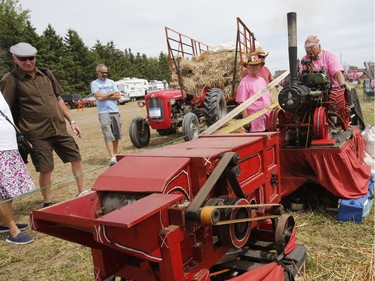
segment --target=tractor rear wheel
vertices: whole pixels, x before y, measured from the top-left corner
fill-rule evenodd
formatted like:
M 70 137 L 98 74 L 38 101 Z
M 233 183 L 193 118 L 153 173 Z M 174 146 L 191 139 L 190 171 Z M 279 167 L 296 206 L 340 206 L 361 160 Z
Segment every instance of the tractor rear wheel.
M 227 107 L 225 99 L 224 93 L 221 89 L 217 88 L 211 88 L 206 94 L 206 96 L 204 104 L 204 113 L 207 127 L 209 127 L 220 119 L 227 114 Z
M 182 129 L 183 137 L 185 141 L 189 141 L 198 138 L 199 132 L 199 121 L 198 116 L 191 112 L 188 112 L 184 117 L 182 123 Z
M 131 141 L 135 147 L 140 148 L 144 147 L 148 145 L 150 141 L 150 128 L 148 123 L 144 118 L 140 117 L 135 117 L 132 121 L 129 128 L 129 136 L 131 140 Z

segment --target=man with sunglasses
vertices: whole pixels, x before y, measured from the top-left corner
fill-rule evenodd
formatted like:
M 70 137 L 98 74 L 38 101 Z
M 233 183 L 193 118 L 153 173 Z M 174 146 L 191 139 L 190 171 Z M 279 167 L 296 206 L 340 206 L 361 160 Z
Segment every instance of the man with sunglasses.
M 103 64 L 99 64 L 96 68 L 96 73 L 98 78 L 91 83 L 91 93 L 93 93 L 97 101 L 96 103 L 101 127 L 107 149 L 111 157 L 109 163 L 111 166 L 117 163 L 116 155 L 118 151 L 118 144 L 122 137 L 121 128 L 121 120 L 118 105 L 118 101 L 121 97 L 120 91 L 119 91 L 115 82 L 107 77 L 109 74 L 107 66 Z
M 42 207 L 52 206 L 51 197 L 52 172 L 54 168 L 53 151 L 57 154 L 64 163 L 70 162 L 73 174 L 74 174 L 79 194 L 84 191 L 83 167 L 81 157 L 78 146 L 73 137 L 68 133 L 65 118 L 69 123 L 72 130 L 79 138 L 82 132 L 70 115 L 68 110 L 60 96 L 63 94 L 63 89 L 53 74 L 50 70 L 36 67 L 36 59 L 37 49 L 28 43 L 21 42 L 11 47 L 10 50 L 16 68 L 3 76 L 0 87 L 5 99 L 11 108 L 14 119 L 18 127 L 27 137 L 33 148 L 33 150 L 30 155 L 34 166 L 39 175 L 39 182 L 44 202 Z

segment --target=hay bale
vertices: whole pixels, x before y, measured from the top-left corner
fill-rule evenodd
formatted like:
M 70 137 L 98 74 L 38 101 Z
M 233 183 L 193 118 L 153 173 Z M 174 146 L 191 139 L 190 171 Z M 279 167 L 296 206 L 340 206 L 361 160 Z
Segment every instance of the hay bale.
M 236 75 L 235 92 L 237 89 L 239 81 L 242 77 L 242 67 L 238 64 L 235 69 L 234 63 L 235 61 L 235 52 L 233 51 L 224 50 L 224 51 L 215 52 L 209 51 L 203 52 L 200 56 L 194 57 L 190 60 L 181 58 L 180 65 L 183 78 L 184 89 L 189 92 L 195 92 L 199 93 L 205 85 L 211 88 L 219 88 L 223 90 L 227 98 L 231 98 L 233 81 L 233 74 L 236 70 Z M 172 73 L 172 79 L 171 84 L 178 85 L 178 78 L 177 73 Z

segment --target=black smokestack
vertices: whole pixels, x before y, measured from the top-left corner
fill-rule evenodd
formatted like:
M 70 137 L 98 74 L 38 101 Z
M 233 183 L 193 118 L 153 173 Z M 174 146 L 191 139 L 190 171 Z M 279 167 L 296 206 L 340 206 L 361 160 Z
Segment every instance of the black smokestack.
M 291 85 L 295 85 L 297 82 L 297 31 L 296 14 L 295 12 L 291 12 L 287 14 L 288 34 L 288 47 L 289 57 L 290 77 L 291 77 L 290 81 Z

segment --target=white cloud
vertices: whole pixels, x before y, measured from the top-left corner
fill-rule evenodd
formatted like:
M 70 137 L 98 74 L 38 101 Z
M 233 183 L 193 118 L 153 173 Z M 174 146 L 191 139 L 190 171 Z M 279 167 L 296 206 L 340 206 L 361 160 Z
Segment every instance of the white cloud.
M 289 68 L 288 57 L 287 26 L 287 12 L 297 12 L 297 23 L 299 56 L 303 56 L 303 43 L 306 37 L 311 34 L 318 35 L 321 41 L 322 47 L 342 57 L 344 63 L 361 67 L 364 61 L 374 60 L 374 0 L 317 0 L 313 1 L 307 0 L 272 0 L 254 1 L 242 0 L 225 2 L 214 0 L 197 0 L 183 1 L 161 0 L 157 1 L 151 0 L 126 1 L 114 0 L 99 1 L 95 0 L 67 0 L 61 1 L 29 0 L 20 0 L 19 2 L 23 9 L 29 9 L 31 22 L 40 34 L 50 23 L 59 35 L 64 36 L 69 28 L 76 30 L 88 47 L 92 47 L 98 39 L 103 43 L 113 41 L 119 49 L 131 48 L 133 53 L 144 53 L 148 56 L 157 56 L 162 52 L 167 53 L 167 48 L 164 30 L 166 26 L 212 46 L 235 41 L 236 37 L 236 17 L 240 17 L 270 54 L 267 60 L 267 64 L 272 71 Z

